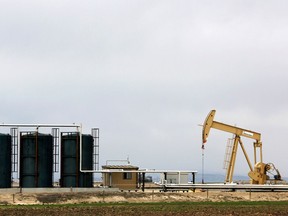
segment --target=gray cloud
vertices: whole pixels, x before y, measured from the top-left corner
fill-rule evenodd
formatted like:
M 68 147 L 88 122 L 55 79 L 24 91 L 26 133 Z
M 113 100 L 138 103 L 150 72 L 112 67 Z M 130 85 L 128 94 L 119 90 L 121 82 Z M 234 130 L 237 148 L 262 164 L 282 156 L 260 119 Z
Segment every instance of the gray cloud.
M 287 26 L 288 18 L 286 1 L 271 2 L 267 1 L 156 1 L 91 1 L 81 2 L 64 0 L 48 2 L 30 1 L 0 1 L 0 56 L 2 103 L 0 110 L 0 118 L 2 122 L 44 122 L 61 123 L 82 122 L 86 129 L 96 126 L 101 128 L 101 162 L 111 159 L 123 159 L 129 155 L 133 163 L 142 167 L 168 169 L 192 169 L 201 170 L 201 128 L 197 125 L 203 122 L 211 108 L 217 109 L 217 120 L 261 132 L 263 136 L 264 160 L 273 161 L 287 177 L 284 152 L 287 148 L 284 137 L 287 126 L 285 119 L 288 117 L 286 95 L 288 91 L 287 82 L 288 31 Z M 222 166 L 227 138 L 232 135 L 214 131 L 211 135 L 205 151 L 205 169 L 209 172 L 223 172 Z M 244 159 L 239 156 L 239 164 L 234 172 L 242 174 L 247 172 Z M 252 157 L 252 140 L 244 140 Z

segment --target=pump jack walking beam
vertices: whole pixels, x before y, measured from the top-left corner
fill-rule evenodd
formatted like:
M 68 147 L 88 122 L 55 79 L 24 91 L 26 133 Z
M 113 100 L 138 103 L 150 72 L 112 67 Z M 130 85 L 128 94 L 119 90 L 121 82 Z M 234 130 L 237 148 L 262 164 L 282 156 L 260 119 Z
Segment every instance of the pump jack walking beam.
M 240 136 L 242 136 L 256 140 L 256 142 L 260 142 L 261 138 L 261 134 L 260 133 L 249 130 L 244 129 L 233 126 L 218 122 L 214 121 L 213 121 L 216 111 L 217 110 L 212 110 L 207 116 L 203 126 L 203 130 L 202 137 L 203 143 L 206 143 L 209 133 L 211 128 L 213 128 L 224 131 Z
M 203 126 L 202 137 L 203 146 L 207 141 L 207 139 L 209 135 L 210 129 L 212 128 L 231 133 L 235 135 L 235 137 L 229 164 L 228 167 L 226 175 L 226 182 L 232 182 L 233 180 L 233 176 L 238 146 L 239 143 L 241 147 L 246 159 L 249 166 L 251 173 L 253 170 L 253 168 L 250 161 L 243 144 L 241 140 L 241 136 L 253 139 L 255 140 L 254 145 L 254 164 L 258 163 L 257 162 L 256 153 L 256 148 L 260 148 L 260 161 L 262 164 L 262 150 L 261 135 L 260 133 L 249 130 L 244 129 L 229 125 L 219 122 L 214 121 L 214 117 L 216 112 L 216 110 L 212 110 L 207 116 Z

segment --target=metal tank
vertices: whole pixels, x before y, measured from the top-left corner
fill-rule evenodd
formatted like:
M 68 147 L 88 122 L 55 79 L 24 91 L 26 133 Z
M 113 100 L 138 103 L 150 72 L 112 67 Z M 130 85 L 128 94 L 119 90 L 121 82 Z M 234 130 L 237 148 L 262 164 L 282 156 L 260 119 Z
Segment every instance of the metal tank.
M 7 134 L 0 134 L 0 177 L 1 175 L 0 182 L 0 188 L 10 188 L 11 186 L 11 168 L 12 164 L 11 159 L 11 155 L 12 151 L 11 147 L 11 135 Z
M 93 173 L 84 172 L 80 172 L 80 137 L 79 133 L 61 133 L 61 174 L 60 183 L 61 187 L 93 187 Z M 93 170 L 93 137 L 90 135 L 86 135 L 82 134 L 82 170 Z
M 53 139 L 52 135 L 48 134 L 41 134 L 37 132 L 33 133 L 29 132 L 30 133 L 21 133 L 20 140 L 20 187 L 28 188 L 39 187 L 53 187 Z

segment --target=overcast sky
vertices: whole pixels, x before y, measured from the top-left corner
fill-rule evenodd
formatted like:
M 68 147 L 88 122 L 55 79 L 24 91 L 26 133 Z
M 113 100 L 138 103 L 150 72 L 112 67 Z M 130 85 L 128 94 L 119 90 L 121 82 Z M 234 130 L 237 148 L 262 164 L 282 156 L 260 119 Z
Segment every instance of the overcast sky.
M 160 169 L 201 170 L 201 125 L 212 108 L 217 110 L 215 120 L 262 133 L 264 162 L 273 162 L 284 176 L 288 176 L 287 158 L 288 144 L 286 135 L 288 128 L 288 12 L 288 1 L 221 1 L 165 0 L 161 1 L 149 0 L 105 0 L 78 1 L 74 0 L 26 1 L 0 0 L 0 50 L 1 94 L 0 121 L 6 123 L 83 123 L 85 133 L 90 133 L 90 127 L 100 127 L 100 164 L 104 165 L 107 160 L 130 158 L 131 163 L 142 168 Z M 227 139 L 233 135 L 212 129 L 205 150 L 205 173 L 226 173 L 222 168 Z M 235 174 L 245 174 L 249 171 L 240 148 L 236 163 Z M 253 140 L 243 139 L 244 144 L 252 160 L 252 150 Z

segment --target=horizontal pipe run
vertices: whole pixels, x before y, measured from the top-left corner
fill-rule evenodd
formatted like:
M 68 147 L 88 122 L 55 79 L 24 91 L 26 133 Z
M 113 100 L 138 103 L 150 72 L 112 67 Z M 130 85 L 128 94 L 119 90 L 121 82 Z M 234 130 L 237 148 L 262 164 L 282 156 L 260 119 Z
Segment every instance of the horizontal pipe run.
M 95 171 L 89 170 L 82 170 L 86 172 L 103 173 L 124 173 L 122 172 L 129 173 L 173 173 L 182 174 L 197 173 L 197 171 L 186 171 L 164 170 L 132 170 L 116 169 L 105 169 L 101 170 L 93 170 Z
M 37 127 L 35 128 L 44 127 L 77 127 L 75 128 L 79 127 L 82 127 L 81 124 L 8 124 L 2 123 L 1 125 L 0 123 L 0 127 Z
M 190 183 L 192 184 L 159 184 L 157 185 L 162 186 L 169 190 L 178 189 L 203 189 L 226 190 L 269 190 L 273 191 L 282 190 L 288 191 L 288 185 L 263 185 L 243 184 L 194 184 Z

